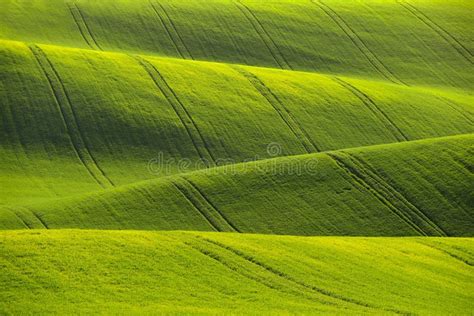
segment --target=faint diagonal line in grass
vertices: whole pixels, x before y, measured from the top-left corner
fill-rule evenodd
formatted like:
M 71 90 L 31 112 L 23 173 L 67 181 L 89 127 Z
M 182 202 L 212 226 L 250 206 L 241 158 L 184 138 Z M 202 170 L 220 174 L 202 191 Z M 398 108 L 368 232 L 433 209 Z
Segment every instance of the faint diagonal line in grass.
M 379 106 L 366 94 L 351 84 L 337 77 L 331 78 L 350 92 L 360 100 L 381 122 L 392 134 L 398 141 L 408 141 L 408 138 L 401 130 Z
M 436 97 L 451 108 L 453 110 L 462 116 L 472 125 L 474 125 L 474 123 L 473 119 L 467 116 L 463 111 L 458 108 L 458 104 L 456 104 L 448 98 L 437 95 Z
M 397 3 L 403 7 L 415 17 L 430 28 L 442 38 L 451 46 L 463 57 L 470 63 L 473 64 L 472 57 L 473 57 L 470 51 L 458 40 L 453 36 L 446 30 L 436 23 L 425 14 L 417 8 L 411 4 L 405 1 L 401 0 L 397 0 Z
M 138 56 L 132 56 L 146 71 L 156 86 L 161 92 L 169 103 L 180 120 L 193 144 L 194 147 L 200 157 L 207 167 L 216 165 L 216 160 L 202 134 L 194 120 L 184 105 L 179 99 L 176 94 L 155 66 L 143 58 Z
M 150 4 L 153 10 L 163 26 L 168 36 L 174 45 L 181 57 L 185 59 L 194 59 L 178 31 L 173 21 L 164 7 L 161 3 L 151 0 Z
M 53 65 L 41 48 L 35 45 L 30 45 L 30 49 L 39 66 L 46 78 L 52 92 L 53 97 L 57 106 L 71 143 L 74 150 L 79 159 L 91 176 L 95 179 L 98 184 L 104 188 L 115 185 L 106 175 L 105 172 L 101 169 L 86 143 L 82 134 L 82 131 L 77 120 L 75 112 L 63 83 Z
M 428 225 L 432 230 L 441 236 L 448 236 L 448 234 L 440 227 L 427 215 L 413 203 L 408 200 L 404 195 L 382 177 L 368 164 L 361 159 L 349 153 L 346 153 L 348 157 L 356 167 L 366 175 L 368 180 L 374 183 L 371 185 L 374 189 L 376 184 L 382 187 L 377 191 L 388 200 L 390 200 L 392 205 L 401 203 L 403 208 L 397 207 L 401 210 L 404 211 L 411 220 L 413 222 L 419 227 L 423 229 L 420 224 L 424 226 Z M 396 203 L 397 200 L 400 203 Z
M 273 58 L 279 66 L 280 68 L 285 69 L 292 69 L 292 68 L 274 41 L 265 29 L 254 13 L 244 4 L 239 1 L 236 1 L 235 4 L 247 19 L 253 27 L 255 31 L 259 36 L 271 54 Z
M 431 244 L 417 240 L 418 243 L 433 249 L 437 251 L 441 252 L 451 257 L 456 260 L 461 262 L 471 267 L 473 267 L 474 265 L 474 263 L 469 261 L 469 260 L 455 254 L 445 249 L 438 247 L 435 246 Z
M 180 176 L 173 180 L 173 183 L 187 198 L 212 225 L 217 231 L 224 232 L 240 232 L 228 219 L 223 213 L 218 210 L 215 206 L 202 192 L 197 186 L 190 181 L 184 177 Z
M 209 225 L 211 227 L 216 231 L 220 232 L 221 231 L 219 227 L 215 224 L 215 221 L 210 214 L 201 208 L 198 202 L 191 192 L 184 186 L 176 181 L 172 181 L 173 186 L 178 190 L 193 207 L 202 217 Z
M 78 6 L 75 2 L 67 2 L 67 4 L 75 22 L 75 23 L 79 30 L 82 36 L 88 45 L 93 49 L 95 49 L 102 50 L 102 49 L 97 42 L 86 21 L 83 14 Z
M 426 236 L 427 234 L 410 219 L 405 213 L 400 210 L 395 206 L 375 188 L 369 183 L 365 179 L 367 176 L 360 171 L 346 163 L 343 159 L 334 153 L 327 153 L 328 157 L 332 158 L 336 164 L 341 169 L 361 187 L 366 191 L 370 193 L 378 200 L 389 209 L 392 213 L 398 217 L 410 227 L 421 235 Z M 339 155 L 342 153 L 338 153 Z
M 341 16 L 334 10 L 331 7 L 319 0 L 312 0 L 312 2 L 321 8 L 330 18 L 346 35 L 352 42 L 361 52 L 377 71 L 381 74 L 386 78 L 391 81 L 398 84 L 406 84 L 395 76 L 381 61 L 369 48 L 365 43 L 359 36 Z
M 273 108 L 295 136 L 301 143 L 307 152 L 308 153 L 320 152 L 321 151 L 298 121 L 274 93 L 254 74 L 238 66 L 230 66 L 247 79 L 255 88 L 267 101 Z
M 15 211 L 13 207 L 6 207 L 3 209 L 5 209 L 14 215 L 15 215 L 15 217 L 19 219 L 25 227 L 29 229 L 33 229 L 33 227 L 25 221 L 23 217 L 17 212 Z
M 221 217 L 223 222 L 228 226 L 226 230 L 227 231 L 233 231 L 241 233 L 241 231 L 229 220 L 227 216 L 216 207 L 198 186 L 188 179 L 184 177 L 181 178 L 186 181 L 194 190 L 206 203 L 210 209 L 214 211 L 219 216 L 217 217 Z
M 255 265 L 271 273 L 277 277 L 282 278 L 288 281 L 297 285 L 325 296 L 331 299 L 334 299 L 345 302 L 372 309 L 380 309 L 400 314 L 406 314 L 406 312 L 380 307 L 367 303 L 354 299 L 346 297 L 319 287 L 314 286 L 302 281 L 296 279 L 288 274 L 281 271 L 256 259 L 256 258 L 247 254 L 242 251 L 229 246 L 217 241 L 206 238 L 202 238 L 202 240 L 226 250 L 254 265 Z

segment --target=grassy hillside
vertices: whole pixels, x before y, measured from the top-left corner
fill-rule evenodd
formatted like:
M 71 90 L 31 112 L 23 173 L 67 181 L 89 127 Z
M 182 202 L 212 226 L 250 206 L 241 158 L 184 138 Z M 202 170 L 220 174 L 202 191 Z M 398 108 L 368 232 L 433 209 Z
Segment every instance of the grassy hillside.
M 0 284 L 0 314 L 357 314 L 469 315 L 473 310 L 474 162 L 474 35 L 473 2 L 465 0 L 274 0 L 0 0 Z
M 154 0 L 150 1 L 114 0 L 97 1 L 83 0 L 70 1 L 54 0 L 28 1 L 4 0 L 0 17 L 0 38 L 109 51 L 118 51 L 261 66 L 375 78 L 410 85 L 434 85 L 468 90 L 472 89 L 473 47 L 472 18 L 470 14 L 474 8 L 472 1 L 421 1 L 369 0 L 362 2 L 335 0 L 292 1 L 282 0 L 271 2 L 248 0 L 235 1 L 227 0 Z
M 472 236 L 472 225 L 474 218 L 470 188 L 472 184 L 472 155 L 473 135 L 466 135 L 392 145 L 378 146 L 276 159 L 217 168 L 152 180 L 101 192 L 29 205 L 4 207 L 0 223 L 3 228 L 80 228 L 232 231 L 277 234 L 310 235 L 404 236 L 408 235 L 453 236 Z
M 0 41 L 3 88 L 1 92 L 1 148 L 0 179 L 6 188 L 0 192 L 0 204 L 16 203 L 20 195 L 25 203 L 93 191 L 156 177 L 147 167 L 148 162 L 159 155 L 163 164 L 159 176 L 206 167 L 259 159 L 353 147 L 468 133 L 473 133 L 473 97 L 446 91 L 404 87 L 395 85 L 308 73 L 235 66 L 230 65 L 97 52 L 53 46 L 29 45 L 12 41 Z M 269 154 L 267 148 L 270 143 L 279 143 L 280 151 Z
M 33 310 L 40 313 L 149 313 L 164 312 L 194 314 L 251 313 L 267 314 L 316 313 L 399 314 L 462 314 L 472 309 L 473 293 L 472 282 L 474 245 L 471 239 L 405 238 L 282 237 L 257 235 L 179 233 L 71 231 L 62 230 L 45 232 L 0 232 L 0 242 L 1 273 L 0 308 L 1 313 L 23 314 Z

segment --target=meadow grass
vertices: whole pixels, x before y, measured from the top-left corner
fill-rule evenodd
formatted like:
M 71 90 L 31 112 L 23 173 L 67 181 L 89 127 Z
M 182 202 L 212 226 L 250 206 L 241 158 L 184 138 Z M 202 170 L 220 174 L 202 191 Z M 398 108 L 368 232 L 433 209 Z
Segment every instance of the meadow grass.
M 472 308 L 472 283 L 473 243 L 471 239 L 455 238 L 392 238 L 300 237 L 218 233 L 62 230 L 50 231 L 20 231 L 0 232 L 0 258 L 2 266 L 0 297 L 0 310 L 6 314 L 39 313 L 128 313 L 137 314 L 163 312 L 173 314 L 291 314 L 340 313 L 367 314 L 464 314 Z

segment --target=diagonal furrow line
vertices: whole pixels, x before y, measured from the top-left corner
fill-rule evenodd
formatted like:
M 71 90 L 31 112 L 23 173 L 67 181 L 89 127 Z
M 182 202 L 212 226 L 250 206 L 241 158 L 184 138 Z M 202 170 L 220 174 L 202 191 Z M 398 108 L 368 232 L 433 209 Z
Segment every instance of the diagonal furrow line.
M 228 226 L 226 231 L 232 231 L 241 233 L 241 231 L 229 220 L 227 216 L 216 207 L 214 203 L 212 203 L 202 191 L 202 190 L 197 187 L 193 182 L 183 177 L 181 178 L 188 183 L 193 189 L 198 196 L 204 200 L 208 207 L 219 215 L 215 217 L 220 217 L 225 224 L 224 226 Z
M 403 314 L 405 313 L 400 311 L 391 309 L 387 309 L 380 307 L 364 302 L 335 293 L 322 288 L 317 287 L 296 279 L 288 274 L 276 269 L 273 267 L 262 262 L 258 260 L 254 257 L 247 254 L 242 251 L 229 246 L 217 241 L 206 238 L 201 239 L 206 242 L 219 247 L 230 252 L 239 257 L 250 263 L 263 269 L 277 277 L 286 280 L 286 281 L 302 287 L 319 294 L 325 296 L 330 299 L 334 299 L 348 303 L 353 304 L 364 307 L 374 309 L 381 309 L 396 313 Z M 326 304 L 331 303 L 325 302 Z
M 207 213 L 202 211 L 198 206 L 198 204 L 191 194 L 184 188 L 178 184 L 172 182 L 173 186 L 184 196 L 186 200 L 190 202 L 193 206 L 209 225 L 210 226 L 215 230 L 213 231 L 219 231 L 218 227 L 215 226 L 212 217 Z
M 335 162 L 338 167 L 340 168 L 347 174 L 360 186 L 370 193 L 376 198 L 392 212 L 409 226 L 416 231 L 421 235 L 425 236 L 428 234 L 415 224 L 404 212 L 400 210 L 396 207 L 382 194 L 375 188 L 371 184 L 366 181 L 367 176 L 359 171 L 354 167 L 347 163 L 340 157 L 332 153 L 327 153 L 328 157 L 332 158 Z
M 430 218 L 422 211 L 412 203 L 402 194 L 386 181 L 383 177 L 379 176 L 373 168 L 365 162 L 349 153 L 346 153 L 350 161 L 362 172 L 367 176 L 366 181 L 371 183 L 372 187 L 378 187 L 381 194 L 388 200 L 390 200 L 392 205 L 400 205 L 399 209 L 404 209 L 405 212 L 418 227 L 430 230 L 441 236 L 447 236 L 447 233 L 442 229 Z
M 83 165 L 98 184 L 104 188 L 114 186 L 114 184 L 105 174 L 96 161 L 85 141 L 78 123 L 75 112 L 63 83 L 53 65 L 41 48 L 35 45 L 30 45 L 30 49 L 38 64 L 43 72 L 52 91 L 53 96 L 72 145 L 76 154 Z
M 331 78 L 350 92 L 360 100 L 386 127 L 398 141 L 408 141 L 407 137 L 401 130 L 389 117 L 385 112 L 380 109 L 377 105 L 368 95 L 364 93 L 354 86 L 343 80 L 337 77 Z
M 449 251 L 444 249 L 421 241 L 417 241 L 418 243 L 431 248 L 438 251 L 443 253 L 451 257 L 456 260 L 461 262 L 469 266 L 473 267 L 474 265 L 474 263 L 464 258 Z
M 319 0 L 312 0 L 312 2 L 320 7 L 330 18 L 346 35 L 352 42 L 361 52 L 377 71 L 389 80 L 395 83 L 400 84 L 407 85 L 396 77 L 381 61 L 368 47 L 365 43 L 341 16 L 334 10 L 330 7 Z
M 5 207 L 5 209 L 9 211 L 13 214 L 22 222 L 25 227 L 29 229 L 33 229 L 33 227 L 25 221 L 23 217 L 17 212 L 12 208 L 8 207 Z
M 295 284 L 290 282 L 286 279 L 279 277 L 259 266 L 237 255 L 237 259 L 244 261 L 246 264 L 233 263 L 232 260 L 226 260 L 226 257 L 221 255 L 216 251 L 212 251 L 207 247 L 203 246 L 201 242 L 196 243 L 184 242 L 184 244 L 205 256 L 217 262 L 235 273 L 248 279 L 256 282 L 270 289 L 286 294 L 290 293 L 299 297 L 300 298 L 305 298 L 312 301 L 316 299 L 322 304 L 327 305 L 336 306 L 338 305 L 334 302 L 327 301 L 317 297 L 318 293 L 314 293 L 299 285 L 295 286 Z M 254 271 L 256 267 L 259 269 L 264 270 L 271 275 L 274 279 L 278 280 L 277 282 Z M 206 240 L 202 241 L 212 244 L 211 245 L 227 252 L 229 251 Z M 202 240 L 198 235 L 196 238 Z
M 44 221 L 40 215 L 33 211 L 30 212 L 39 220 L 39 222 L 45 227 L 43 228 L 49 229 L 48 224 Z
M 458 40 L 447 31 L 428 17 L 428 16 L 411 4 L 403 0 L 398 0 L 397 2 L 415 17 L 434 31 L 450 45 L 463 57 L 470 63 L 473 64 L 472 55 L 470 51 Z
M 162 4 L 156 1 L 150 1 L 150 5 L 166 31 L 168 36 L 173 43 L 176 49 L 182 58 L 187 59 L 194 59 L 182 38 L 176 28 L 172 20 Z
M 473 119 L 469 117 L 460 109 L 456 103 L 445 97 L 439 96 L 438 94 L 437 98 L 447 105 L 453 110 L 462 116 L 472 125 L 474 125 Z
M 68 2 L 67 4 L 75 22 L 82 36 L 88 45 L 93 49 L 95 49 L 102 50 L 102 49 L 97 42 L 94 37 L 90 29 L 87 24 L 85 19 L 84 16 L 76 3 L 72 2 Z
M 194 206 L 207 220 L 217 231 L 222 232 L 236 232 L 235 226 L 230 223 L 224 215 L 202 194 L 200 190 L 188 180 L 183 177 L 178 177 L 172 181 L 173 184 Z
M 216 160 L 198 127 L 191 115 L 161 74 L 156 67 L 142 57 L 136 56 L 130 56 L 133 58 L 142 66 L 151 78 L 155 85 L 161 92 L 164 95 L 168 102 L 172 107 L 185 129 L 203 163 L 208 167 L 216 165 Z
M 309 135 L 297 120 L 286 107 L 272 91 L 255 75 L 246 70 L 241 67 L 237 66 L 230 66 L 246 78 L 255 88 L 267 101 L 274 109 L 278 113 L 280 117 L 292 132 L 294 135 L 301 143 L 308 153 L 321 152 L 320 148 L 314 143 Z
M 265 45 L 280 68 L 285 69 L 292 69 L 292 68 L 276 44 L 260 22 L 254 13 L 244 4 L 239 1 L 236 1 L 235 4 L 244 15 L 251 24 L 256 32 L 264 43 Z

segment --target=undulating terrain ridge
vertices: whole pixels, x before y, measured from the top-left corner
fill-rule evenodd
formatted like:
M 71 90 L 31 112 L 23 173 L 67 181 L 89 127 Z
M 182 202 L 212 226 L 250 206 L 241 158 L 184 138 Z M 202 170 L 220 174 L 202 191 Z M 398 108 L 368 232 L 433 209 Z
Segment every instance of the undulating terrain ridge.
M 273 0 L 0 0 L 0 314 L 377 314 L 470 315 L 474 309 L 474 16 L 474 2 L 463 0 Z

